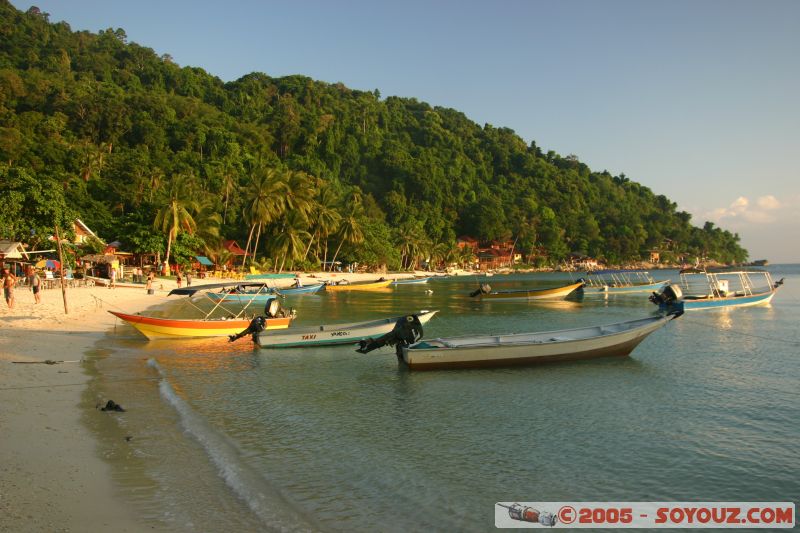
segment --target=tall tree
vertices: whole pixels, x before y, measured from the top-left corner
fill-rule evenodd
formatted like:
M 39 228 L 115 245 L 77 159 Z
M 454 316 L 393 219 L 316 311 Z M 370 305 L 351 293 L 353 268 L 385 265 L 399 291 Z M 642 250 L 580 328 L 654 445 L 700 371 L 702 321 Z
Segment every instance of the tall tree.
M 167 248 L 165 262 L 168 266 L 173 241 L 182 230 L 194 235 L 197 225 L 191 213 L 199 211 L 199 206 L 193 195 L 193 177 L 185 174 L 179 174 L 172 177 L 167 194 L 163 200 L 161 207 L 158 211 L 154 221 L 154 228 L 167 234 Z

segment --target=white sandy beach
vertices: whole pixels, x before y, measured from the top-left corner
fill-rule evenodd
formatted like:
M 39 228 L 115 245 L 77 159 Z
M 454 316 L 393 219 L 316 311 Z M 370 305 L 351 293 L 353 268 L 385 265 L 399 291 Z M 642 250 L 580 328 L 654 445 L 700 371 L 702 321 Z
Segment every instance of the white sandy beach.
M 114 416 L 98 409 L 95 403 L 81 397 L 89 379 L 80 362 L 85 352 L 115 326 L 116 318 L 106 311 L 112 309 L 135 313 L 164 302 L 168 291 L 176 286 L 173 282 L 156 280 L 156 294 L 148 295 L 144 288 L 79 287 L 66 289 L 69 313 L 65 315 L 61 289 L 50 289 L 42 291 L 42 303 L 35 305 L 33 294 L 26 288 L 15 289 L 15 307 L 9 310 L 3 301 L 0 310 L 0 486 L 0 531 L 110 531 L 131 532 L 152 529 L 152 525 L 140 523 L 132 510 L 116 495 L 109 466 L 99 457 L 93 435 L 80 419 L 85 416 Z M 380 274 L 318 273 L 301 276 L 305 284 L 328 279 L 355 281 L 376 279 Z M 196 280 L 193 286 L 199 285 L 212 280 Z M 47 360 L 64 362 L 46 365 Z M 385 277 L 410 277 L 410 274 Z M 280 281 L 287 286 L 292 279 Z

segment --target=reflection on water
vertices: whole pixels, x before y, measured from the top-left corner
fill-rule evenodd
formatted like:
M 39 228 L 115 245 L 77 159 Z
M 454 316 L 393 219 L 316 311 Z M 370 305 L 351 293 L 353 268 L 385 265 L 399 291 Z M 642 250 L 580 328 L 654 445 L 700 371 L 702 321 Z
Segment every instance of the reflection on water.
M 628 357 L 521 368 L 412 373 L 400 369 L 389 347 L 363 356 L 348 346 L 258 351 L 247 338 L 231 345 L 225 338 L 150 342 L 127 336 L 114 337 L 95 360 L 98 370 L 91 393 L 120 402 L 129 410 L 117 420 L 120 433 L 135 435 L 129 443 L 115 436 L 103 445 L 124 492 L 156 523 L 175 530 L 259 530 L 275 515 L 286 530 L 408 531 L 429 530 L 486 531 L 493 527 L 494 502 L 505 500 L 715 500 L 784 501 L 800 496 L 797 448 L 800 401 L 796 386 L 800 373 L 795 361 L 800 313 L 800 273 L 795 273 L 769 307 L 689 313 L 649 337 Z M 442 280 L 373 292 L 303 295 L 284 300 L 298 311 L 297 324 L 349 322 L 428 309 L 441 310 L 425 327 L 426 337 L 562 329 L 643 317 L 655 311 L 646 294 L 577 300 L 493 302 L 468 297 L 477 282 L 467 278 Z M 554 286 L 565 274 L 490 278 L 496 287 Z

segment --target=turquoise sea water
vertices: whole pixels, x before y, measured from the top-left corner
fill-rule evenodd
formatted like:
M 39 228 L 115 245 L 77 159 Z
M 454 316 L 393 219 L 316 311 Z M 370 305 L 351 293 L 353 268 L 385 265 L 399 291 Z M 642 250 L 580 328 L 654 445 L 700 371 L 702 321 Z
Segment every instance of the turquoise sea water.
M 509 369 L 409 372 L 400 368 L 390 347 L 362 356 L 348 346 L 292 350 L 258 350 L 247 338 L 231 345 L 223 339 L 146 342 L 129 326 L 119 325 L 90 355 L 93 378 L 85 400 L 93 402 L 111 398 L 127 408 L 127 413 L 101 418 L 88 414 L 123 497 L 157 530 L 489 531 L 493 529 L 495 501 L 800 501 L 800 330 L 800 265 L 770 267 L 774 277 L 787 281 L 770 306 L 688 313 L 649 337 L 629 357 Z M 324 293 L 292 297 L 285 303 L 298 309 L 298 324 L 346 322 L 425 309 L 441 310 L 425 328 L 426 336 L 532 331 L 620 321 L 645 316 L 655 311 L 646 294 L 588 298 L 549 303 L 477 301 L 466 295 L 477 286 L 476 278 L 459 277 L 368 293 Z M 559 285 L 570 277 L 565 274 L 527 274 L 485 278 L 495 289 Z M 663 271 L 656 278 L 675 277 L 675 271 Z

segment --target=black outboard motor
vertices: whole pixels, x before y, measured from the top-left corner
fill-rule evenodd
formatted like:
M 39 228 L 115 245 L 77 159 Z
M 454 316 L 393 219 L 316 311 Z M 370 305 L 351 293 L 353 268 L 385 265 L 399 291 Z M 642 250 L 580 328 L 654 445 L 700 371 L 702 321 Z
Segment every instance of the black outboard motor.
M 392 331 L 382 336 L 375 339 L 370 338 L 359 342 L 359 347 L 356 351 L 364 354 L 387 345 L 394 346 L 396 345 L 398 356 L 402 356 L 401 351 L 402 346 L 407 346 L 420 340 L 423 335 L 423 329 L 421 323 L 416 315 L 407 315 L 397 321 Z
M 229 335 L 229 342 L 233 342 L 251 333 L 255 336 L 266 328 L 266 319 L 262 316 L 257 317 L 253 318 L 248 327 L 244 330 L 234 335 Z
M 773 284 L 773 288 L 776 289 L 784 284 L 784 282 L 785 278 L 782 278 Z
M 470 293 L 470 297 L 474 297 L 479 295 L 482 294 L 489 294 L 492 290 L 490 285 L 488 284 L 484 283 L 479 285 L 479 288 L 474 291 Z
M 661 307 L 668 307 L 675 304 L 681 300 L 683 296 L 679 286 L 669 284 L 662 288 L 661 292 L 653 292 L 649 298 L 650 301 Z

